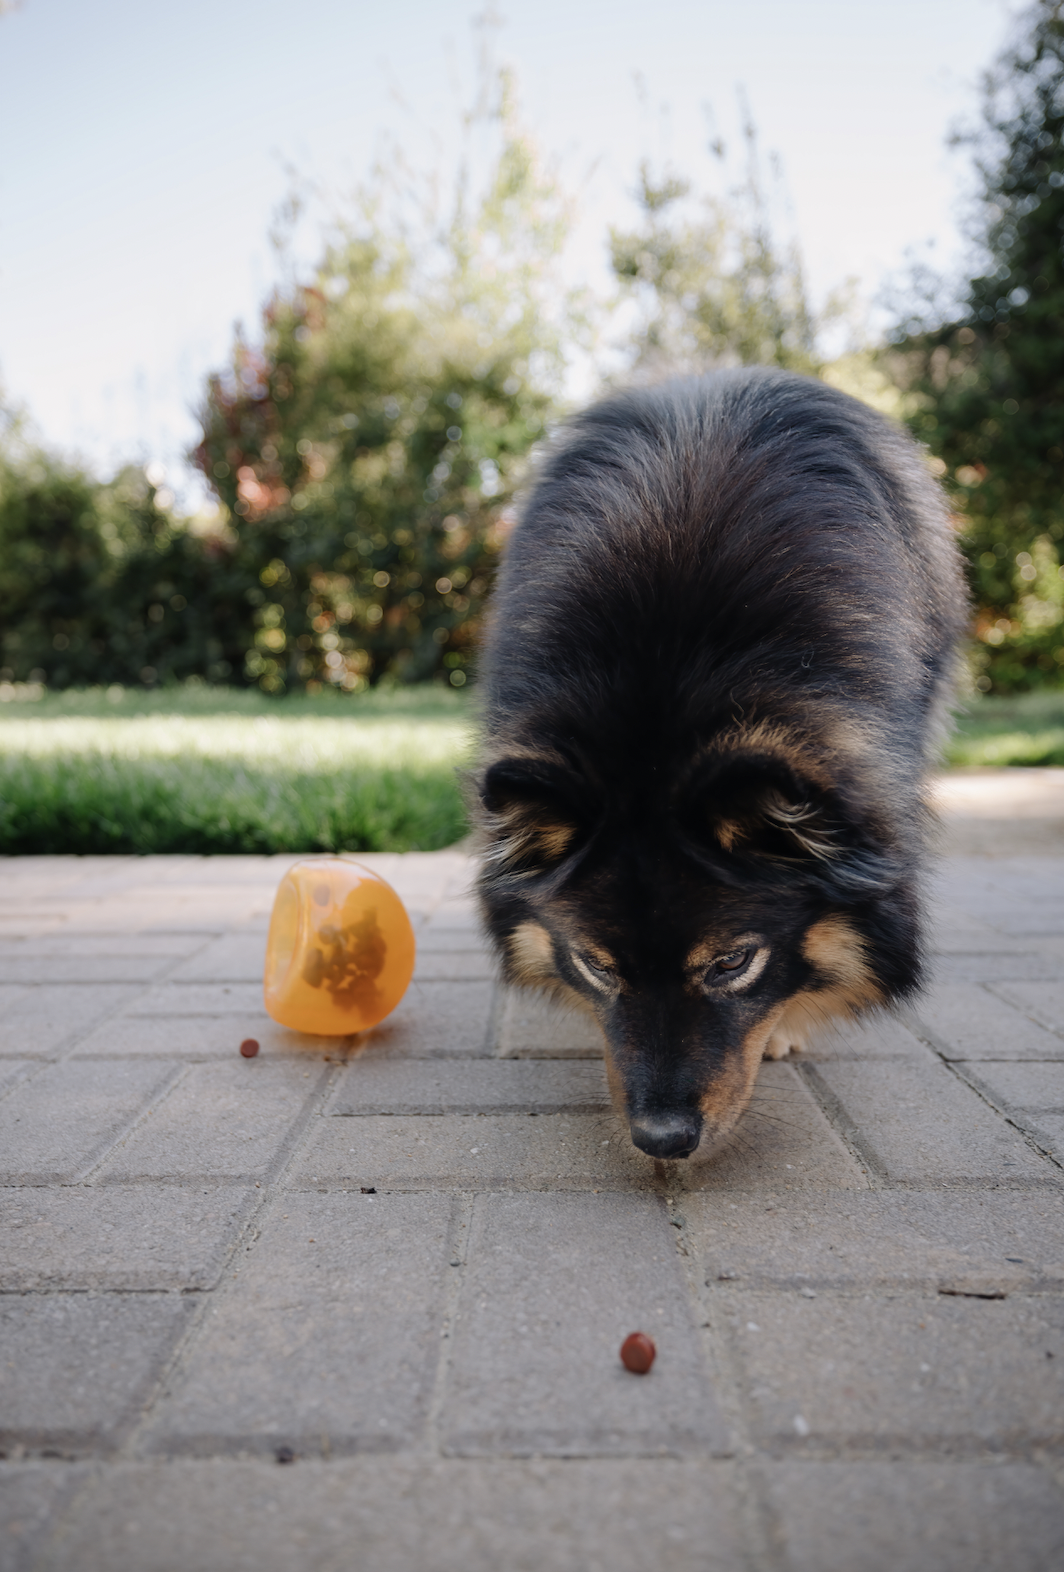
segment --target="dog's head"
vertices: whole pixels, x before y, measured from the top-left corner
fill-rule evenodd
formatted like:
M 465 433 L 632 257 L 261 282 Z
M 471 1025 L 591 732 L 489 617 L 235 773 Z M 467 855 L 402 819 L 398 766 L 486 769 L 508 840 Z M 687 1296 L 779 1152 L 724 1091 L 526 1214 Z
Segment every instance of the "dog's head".
M 650 763 L 642 783 L 593 781 L 585 767 L 554 752 L 513 752 L 490 765 L 479 780 L 483 866 L 480 889 L 486 917 L 511 982 L 550 989 L 594 1011 L 606 1036 L 611 1084 L 637 1147 L 657 1158 L 680 1158 L 725 1136 L 747 1104 L 763 1053 L 791 1033 L 799 1041 L 820 1022 L 883 1002 L 915 967 L 915 920 L 898 871 L 865 824 L 856 825 L 841 795 L 799 773 L 779 749 L 722 745 L 704 752 L 662 787 Z

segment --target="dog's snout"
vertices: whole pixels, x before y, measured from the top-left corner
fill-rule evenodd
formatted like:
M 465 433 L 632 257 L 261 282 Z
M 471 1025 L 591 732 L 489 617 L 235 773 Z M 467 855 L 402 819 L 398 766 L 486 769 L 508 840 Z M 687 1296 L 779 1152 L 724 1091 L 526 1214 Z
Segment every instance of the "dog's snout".
M 698 1146 L 701 1135 L 701 1117 L 695 1114 L 681 1113 L 658 1115 L 647 1114 L 631 1118 L 630 1124 L 631 1138 L 637 1147 L 654 1158 L 663 1159 L 687 1158 Z

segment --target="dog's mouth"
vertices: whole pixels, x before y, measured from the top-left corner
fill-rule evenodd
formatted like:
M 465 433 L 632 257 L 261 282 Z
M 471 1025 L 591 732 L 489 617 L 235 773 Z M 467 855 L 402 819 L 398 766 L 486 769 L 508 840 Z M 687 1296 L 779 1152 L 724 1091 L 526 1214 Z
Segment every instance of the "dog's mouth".
M 701 1113 L 697 1112 L 643 1114 L 630 1118 L 630 1133 L 634 1146 L 653 1158 L 663 1160 L 688 1158 L 697 1148 L 702 1138 L 703 1120 Z

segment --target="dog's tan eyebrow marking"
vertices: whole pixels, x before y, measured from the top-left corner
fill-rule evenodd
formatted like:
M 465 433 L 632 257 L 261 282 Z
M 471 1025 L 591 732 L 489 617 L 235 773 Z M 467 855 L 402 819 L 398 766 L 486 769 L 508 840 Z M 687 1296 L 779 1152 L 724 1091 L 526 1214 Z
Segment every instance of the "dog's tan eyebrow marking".
M 762 941 L 759 935 L 747 933 L 726 941 L 715 939 L 702 941 L 689 952 L 685 965 L 685 972 L 701 972 L 719 958 L 736 953 L 737 951 L 762 947 Z

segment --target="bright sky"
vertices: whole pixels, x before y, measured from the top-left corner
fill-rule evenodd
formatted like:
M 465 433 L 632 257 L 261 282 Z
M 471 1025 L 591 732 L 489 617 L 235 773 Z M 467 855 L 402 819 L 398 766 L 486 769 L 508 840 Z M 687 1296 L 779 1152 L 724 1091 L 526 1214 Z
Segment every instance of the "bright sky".
M 224 363 L 236 318 L 253 327 L 277 269 L 267 237 L 272 215 L 290 186 L 286 165 L 334 189 L 349 188 L 370 163 L 381 130 L 393 130 L 417 158 L 446 160 L 461 106 L 471 99 L 483 6 L 461 0 L 184 0 L 177 6 L 134 0 L 26 0 L 0 22 L 0 380 L 9 402 L 25 406 L 47 442 L 79 451 L 104 471 L 124 459 L 164 461 L 181 489 L 183 451 L 197 436 L 192 410 L 208 371 Z M 869 298 L 912 248 L 934 241 L 938 259 L 956 256 L 970 161 L 944 144 L 953 123 L 976 112 L 979 76 L 1003 42 L 1013 9 L 1005 0 L 574 0 L 507 0 L 495 36 L 495 55 L 516 70 L 525 123 L 578 195 L 581 220 L 572 267 L 602 279 L 606 225 L 631 220 L 634 173 L 644 155 L 709 179 L 705 105 L 727 141 L 737 139 L 736 89 L 745 90 L 766 151 L 780 154 L 814 296 L 854 274 Z

